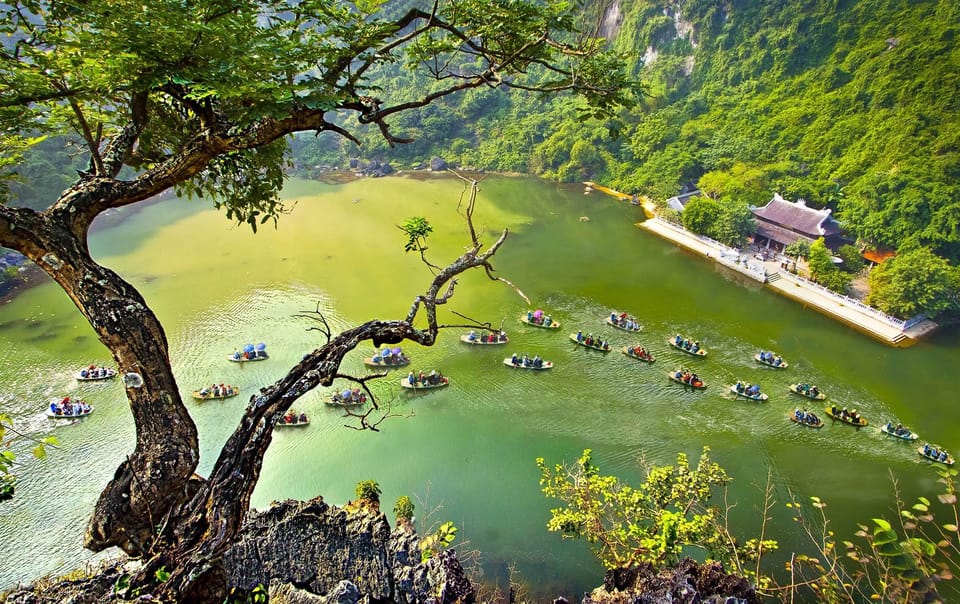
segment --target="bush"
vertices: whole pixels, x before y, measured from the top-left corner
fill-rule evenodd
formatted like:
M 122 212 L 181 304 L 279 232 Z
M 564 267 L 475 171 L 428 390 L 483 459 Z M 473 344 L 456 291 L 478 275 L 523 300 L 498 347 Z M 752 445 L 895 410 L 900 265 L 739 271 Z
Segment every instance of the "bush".
M 372 480 L 365 480 L 359 482 L 356 487 L 355 491 L 358 498 L 361 502 L 375 503 L 379 504 L 381 492 L 380 488 L 377 482 Z

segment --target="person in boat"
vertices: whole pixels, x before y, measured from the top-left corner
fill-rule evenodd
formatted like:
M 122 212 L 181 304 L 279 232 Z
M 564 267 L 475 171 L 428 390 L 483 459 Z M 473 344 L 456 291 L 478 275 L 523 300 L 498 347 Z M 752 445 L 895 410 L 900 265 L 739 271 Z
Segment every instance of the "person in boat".
M 305 412 L 301 412 L 298 419 L 300 423 L 304 423 L 308 422 L 308 418 Z
M 538 356 L 540 355 L 535 355 L 534 359 L 533 360 L 533 367 L 536 368 L 542 368 L 543 364 L 543 360 Z
M 80 376 L 84 378 L 87 378 L 89 375 L 89 371 L 88 369 L 84 369 L 80 371 Z
M 543 325 L 550 326 L 553 324 L 552 316 L 548 314 L 546 316 L 543 321 Z
M 700 347 L 699 342 L 695 341 L 691 347 L 690 351 L 695 353 L 699 351 Z
M 832 416 L 839 416 L 839 413 L 837 408 L 836 405 L 831 405 L 830 411 Z
M 680 346 L 682 346 L 683 342 L 683 338 L 680 334 L 676 334 L 674 341 L 675 345 Z
M 927 443 L 928 444 L 924 444 L 923 451 L 924 455 L 930 455 L 931 451 L 931 448 L 929 444 Z
M 782 358 L 778 355 L 773 359 L 773 365 L 778 367 L 782 365 L 784 363 L 783 362 Z
M 407 378 L 408 384 L 413 387 L 416 383 L 416 379 L 413 372 L 411 370 L 408 374 Z
M 615 324 L 619 324 L 618 318 L 616 313 L 612 311 L 610 317 L 610 319 L 611 323 Z
M 531 361 L 526 353 L 524 353 L 522 359 L 522 363 L 524 367 L 529 367 L 531 363 Z
M 471 330 L 468 335 L 468 340 L 472 342 L 476 340 L 476 335 L 475 331 Z
M 282 418 L 283 423 L 290 424 L 296 423 L 297 418 L 292 411 L 288 411 Z
M 583 337 L 582 330 L 581 330 L 577 332 L 576 337 L 578 343 L 579 343 L 583 341 Z
M 498 335 L 499 341 L 504 342 L 508 340 L 506 332 L 502 330 L 501 329 Z
M 815 397 L 819 396 L 820 392 L 817 386 L 815 385 L 810 387 L 809 387 L 808 391 L 811 396 Z
M 942 451 L 941 451 L 938 459 L 942 462 L 946 462 L 948 458 L 947 452 L 944 450 Z
M 516 366 L 519 365 L 519 359 L 517 354 L 513 353 L 510 360 L 512 365 Z
M 698 375 L 694 373 L 692 373 L 690 379 L 690 384 L 696 386 L 700 385 L 702 383 Z
M 859 423 L 861 418 L 860 417 L 856 409 L 852 409 L 849 415 L 849 419 L 854 422 Z
M 55 401 L 50 403 L 50 411 L 55 415 L 59 415 L 60 413 L 60 407 Z

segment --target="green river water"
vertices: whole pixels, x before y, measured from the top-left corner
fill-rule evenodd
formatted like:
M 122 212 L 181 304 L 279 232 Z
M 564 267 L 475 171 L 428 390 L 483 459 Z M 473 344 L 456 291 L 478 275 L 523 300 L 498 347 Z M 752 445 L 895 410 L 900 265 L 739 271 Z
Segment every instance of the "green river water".
M 588 447 L 602 471 L 635 482 L 641 462 L 672 463 L 679 450 L 696 457 L 704 444 L 735 479 L 730 491 L 734 526 L 749 537 L 756 528 L 760 491 L 770 470 L 778 497 L 819 495 L 827 501 L 833 528 L 842 539 L 851 537 L 857 523 L 891 510 L 891 472 L 907 498 L 936 492 L 936 473 L 908 444 L 883 437 L 875 427 L 889 419 L 904 422 L 926 439 L 960 453 L 960 434 L 952 376 L 960 357 L 954 336 L 944 333 L 905 351 L 889 348 L 724 269 L 688 254 L 634 226 L 642 211 L 605 196 L 525 178 L 490 177 L 483 182 L 476 220 L 488 242 L 506 226 L 512 234 L 496 260 L 497 269 L 564 325 L 557 334 L 518 323 L 528 305 L 509 288 L 473 273 L 461 279 L 453 302 L 440 313 L 442 322 L 462 322 L 450 310 L 497 324 L 504 319 L 511 345 L 478 349 L 458 342 L 459 330 L 447 330 L 432 349 L 406 348 L 415 369 L 439 368 L 452 379 L 451 388 L 412 397 L 398 391 L 395 375 L 373 386 L 397 414 L 376 433 L 347 429 L 342 414 L 321 404 L 323 390 L 310 393 L 294 407 L 311 415 L 310 427 L 276 432 L 252 504 L 262 508 L 274 500 L 322 495 L 331 503 L 345 504 L 360 479 L 378 480 L 387 511 L 400 494 L 413 497 L 421 530 L 446 519 L 457 524 L 462 547 L 480 550 L 486 577 L 501 580 L 512 563 L 540 600 L 563 594 L 573 598 L 602 581 L 602 570 L 582 542 L 564 541 L 544 528 L 553 504 L 540 494 L 535 458 L 572 461 Z M 336 330 L 373 317 L 400 318 L 431 277 L 415 254 L 402 254 L 403 237 L 394 225 L 413 215 L 426 215 L 435 226 L 429 253 L 441 265 L 463 249 L 466 233 L 456 209 L 463 187 L 457 179 L 391 177 L 334 185 L 292 180 L 284 195 L 297 202 L 290 215 L 254 236 L 197 200 L 134 207 L 120 227 L 102 227 L 90 238 L 93 255 L 136 285 L 165 325 L 175 372 L 201 435 L 201 474 L 206 472 L 240 417 L 247 397 L 197 404 L 189 392 L 213 381 L 238 384 L 248 393 L 275 380 L 321 340 L 296 313 L 320 307 Z M 0 506 L 0 590 L 45 573 L 71 570 L 94 558 L 81 547 L 83 529 L 96 497 L 133 443 L 133 427 L 120 383 L 77 384 L 73 372 L 91 362 L 110 364 L 109 355 L 59 287 L 43 284 L 0 306 L 0 404 L 22 432 L 57 435 L 62 446 L 42 462 L 29 457 L 27 441 L 13 442 L 22 462 L 16 498 Z M 859 431 L 837 423 L 818 431 L 794 425 L 786 414 L 806 402 L 787 391 L 788 383 L 814 382 L 835 401 L 859 409 L 872 425 Z M 91 417 L 72 425 L 53 422 L 42 415 L 50 398 L 66 394 L 84 397 L 97 409 Z M 556 364 L 549 373 L 514 372 L 500 364 L 511 352 L 538 354 Z M 738 378 L 760 383 L 771 399 L 763 405 L 733 400 L 724 387 Z M 704 392 L 687 392 L 664 375 L 680 364 L 695 367 L 710 387 Z M 228 363 L 224 356 L 247 342 L 267 342 L 270 360 L 244 365 Z M 566 337 L 579 329 L 607 337 L 618 350 L 607 355 L 574 347 Z M 777 536 L 787 551 L 806 547 L 782 504 L 774 512 Z M 637 337 L 603 325 L 612 308 L 638 315 L 646 329 Z M 710 352 L 708 359 L 692 359 L 664 344 L 677 332 L 699 339 Z M 787 371 L 763 369 L 751 357 L 760 349 L 774 349 L 792 364 Z M 625 358 L 618 347 L 638 341 L 654 351 L 659 360 L 650 366 Z M 351 354 L 342 369 L 359 373 L 370 347 Z

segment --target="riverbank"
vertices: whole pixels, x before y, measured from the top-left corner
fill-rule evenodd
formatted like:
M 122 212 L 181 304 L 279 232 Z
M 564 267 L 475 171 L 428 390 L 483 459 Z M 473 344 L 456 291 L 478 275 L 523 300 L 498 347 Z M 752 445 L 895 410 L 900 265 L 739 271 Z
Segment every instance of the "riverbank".
M 635 225 L 640 228 L 669 241 L 685 249 L 762 283 L 778 293 L 796 301 L 882 342 L 895 347 L 907 347 L 913 345 L 921 338 L 937 330 L 939 326 L 934 321 L 927 319 L 904 321 L 888 315 L 855 299 L 831 291 L 820 285 L 784 270 L 776 259 L 755 258 L 706 237 L 697 235 L 655 216 L 655 205 L 645 197 L 642 203 L 648 219 Z M 585 182 L 586 192 L 597 190 L 622 201 L 636 198 L 590 182 Z

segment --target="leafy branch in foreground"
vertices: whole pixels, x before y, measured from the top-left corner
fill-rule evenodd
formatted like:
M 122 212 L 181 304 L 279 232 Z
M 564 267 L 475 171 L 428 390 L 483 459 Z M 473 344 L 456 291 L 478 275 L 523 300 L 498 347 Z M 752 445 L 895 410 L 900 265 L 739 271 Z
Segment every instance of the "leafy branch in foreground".
M 898 518 L 895 522 L 882 518 L 873 518 L 870 525 L 861 524 L 855 535 L 860 542 L 843 540 L 839 545 L 831 530 L 825 513 L 826 503 L 817 497 L 810 497 L 810 506 L 815 512 L 808 518 L 801 504 L 795 501 L 787 504 L 794 512 L 794 521 L 800 524 L 819 550 L 820 557 L 795 555 L 786 566 L 796 580 L 784 589 L 783 600 L 792 601 L 801 587 L 809 587 L 820 601 L 852 601 L 867 600 L 910 603 L 929 602 L 945 602 L 938 585 L 955 580 L 960 568 L 960 510 L 957 503 L 957 469 L 940 470 L 939 483 L 944 486 L 936 504 L 924 496 L 908 508 L 900 498 L 894 478 Z
M 3 439 L 8 430 L 21 437 L 26 438 L 36 443 L 32 450 L 33 455 L 39 459 L 44 459 L 47 453 L 46 446 L 56 447 L 60 444 L 56 437 L 51 435 L 40 439 L 21 433 L 13 428 L 12 421 L 8 415 L 0 413 L 0 446 L 8 446 Z M 12 473 L 12 468 L 16 461 L 16 454 L 11 451 L 0 451 L 0 501 L 5 501 L 11 499 L 15 493 L 16 476 Z
M 574 464 L 548 467 L 543 458 L 537 458 L 541 488 L 546 497 L 562 500 L 566 507 L 552 509 L 548 529 L 561 533 L 564 538 L 581 538 L 587 541 L 600 561 L 609 569 L 631 568 L 646 562 L 658 567 L 677 563 L 683 547 L 694 546 L 704 548 L 711 557 L 740 568 L 735 547 L 721 521 L 722 511 L 709 503 L 715 488 L 727 485 L 731 480 L 721 466 L 709 459 L 709 448 L 705 447 L 696 467 L 691 467 L 685 453 L 679 453 L 675 466 L 654 467 L 648 470 L 644 481 L 637 489 L 622 483 L 614 476 L 602 476 L 592 461 L 592 452 L 588 448 Z

